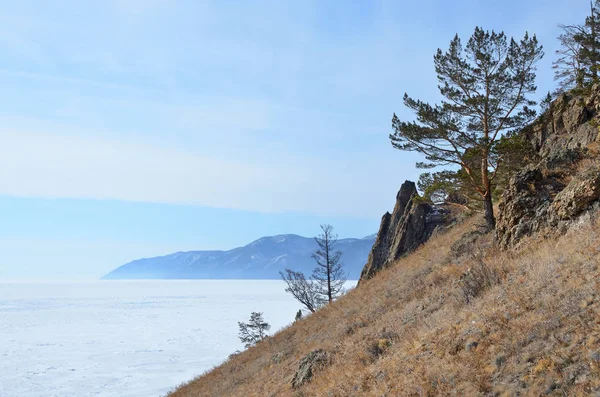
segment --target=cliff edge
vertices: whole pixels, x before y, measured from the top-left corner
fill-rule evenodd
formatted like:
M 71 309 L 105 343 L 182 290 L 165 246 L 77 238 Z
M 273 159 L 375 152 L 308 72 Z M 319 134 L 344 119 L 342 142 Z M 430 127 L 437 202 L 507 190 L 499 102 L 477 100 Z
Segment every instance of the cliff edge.
M 450 210 L 444 206 L 435 206 L 419 200 L 419 196 L 414 182 L 404 181 L 396 197 L 396 203 L 392 213 L 387 212 L 383 215 L 377 236 L 367 262 L 361 273 L 360 281 L 370 279 L 378 272 L 390 265 L 428 240 L 437 228 L 447 226 L 452 223 L 454 219 Z
M 600 139 L 600 85 L 595 85 L 588 96 L 577 96 L 567 93 L 560 96 L 540 118 L 537 122 L 523 132 L 539 154 L 540 162 L 529 165 L 513 177 L 503 194 L 499 208 L 496 238 L 501 247 L 506 248 L 518 245 L 524 237 L 539 234 L 546 236 L 564 233 L 572 226 L 598 209 L 600 196 L 600 165 L 598 158 Z

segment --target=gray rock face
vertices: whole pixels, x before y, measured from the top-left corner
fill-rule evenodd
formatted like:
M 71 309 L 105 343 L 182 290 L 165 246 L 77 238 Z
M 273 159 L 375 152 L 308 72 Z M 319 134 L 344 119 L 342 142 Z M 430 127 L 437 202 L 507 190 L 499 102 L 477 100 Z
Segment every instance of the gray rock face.
M 574 177 L 574 179 L 559 193 L 555 197 L 550 207 L 552 215 L 559 221 L 568 220 L 573 218 L 589 208 L 592 203 L 600 199 L 600 166 L 595 166 Z
M 440 206 L 433 206 L 424 202 L 420 202 L 415 183 L 406 180 L 402 185 L 396 197 L 396 202 L 393 212 L 384 214 L 375 243 L 369 255 L 368 261 L 362 271 L 360 281 L 371 278 L 376 273 L 410 252 L 429 239 L 434 230 L 439 226 L 448 224 L 450 220 L 450 211 Z
M 300 361 L 299 367 L 292 380 L 292 387 L 295 389 L 310 381 L 317 370 L 327 365 L 329 358 L 327 352 L 321 349 L 318 349 L 311 352 Z
M 538 233 L 544 235 L 564 232 L 584 213 L 594 207 L 600 198 L 600 167 L 597 162 L 597 147 L 600 136 L 598 132 L 600 123 L 600 86 L 595 86 L 590 98 L 573 97 L 566 95 L 559 97 L 545 117 L 530 129 L 529 136 L 543 159 L 538 164 L 529 166 L 514 176 L 504 193 L 499 208 L 496 231 L 496 239 L 502 247 L 510 247 L 518 244 L 523 237 Z M 586 158 L 593 158 L 587 169 L 581 161 Z
M 581 171 L 577 165 L 584 156 L 584 150 L 564 149 L 554 148 L 539 164 L 531 166 L 516 174 L 502 196 L 496 228 L 496 239 L 503 248 L 517 245 L 523 237 L 539 233 L 546 235 L 565 232 L 584 213 L 592 209 L 600 199 L 600 165 L 593 165 Z
M 587 99 L 569 94 L 563 94 L 554 102 L 550 110 L 541 121 L 533 125 L 528 132 L 528 137 L 542 156 L 547 156 L 566 149 L 580 149 L 584 148 L 593 142 L 599 140 L 598 119 L 598 113 L 600 109 L 600 84 L 593 87 L 591 95 Z
M 540 230 L 541 219 L 546 216 L 552 193 L 549 188 L 553 185 L 545 182 L 541 169 L 535 167 L 531 167 L 520 172 L 515 176 L 503 194 L 499 209 L 496 228 L 496 238 L 502 247 L 506 247 L 514 245 L 522 238 Z
M 496 238 L 502 247 L 514 246 L 524 237 L 536 233 L 549 234 L 563 232 L 598 201 L 600 195 L 598 166 L 592 164 L 588 170 L 577 165 L 585 158 L 598 158 L 600 138 L 600 85 L 595 85 L 587 98 L 563 93 L 539 120 L 525 131 L 527 137 L 533 144 L 542 159 L 539 164 L 529 166 L 514 177 L 505 191 L 500 204 L 496 230 Z

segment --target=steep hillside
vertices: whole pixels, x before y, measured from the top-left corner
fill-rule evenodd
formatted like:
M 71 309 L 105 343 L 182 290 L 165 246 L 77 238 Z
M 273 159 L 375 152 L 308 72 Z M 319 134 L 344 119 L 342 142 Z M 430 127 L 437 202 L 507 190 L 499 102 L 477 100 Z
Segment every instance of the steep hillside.
M 519 250 L 503 251 L 489 247 L 489 234 L 461 258 L 449 248 L 474 226 L 476 219 L 471 219 L 441 235 L 435 236 L 426 244 L 350 292 L 342 299 L 282 331 L 172 393 L 170 397 L 207 396 L 340 396 L 513 395 L 598 395 L 600 391 L 600 343 L 599 250 L 598 219 L 588 221 L 559 238 L 543 240 L 531 240 Z M 315 369 L 312 381 L 295 390 L 291 384 L 302 358 L 319 348 L 328 355 L 322 368 Z
M 428 208 L 418 209 L 410 186 L 400 193 L 394 214 L 386 214 L 359 286 L 340 299 L 230 359 L 218 367 L 172 392 L 169 397 L 208 396 L 465 396 L 600 396 L 600 168 L 599 152 L 600 85 L 587 98 L 563 94 L 537 122 L 524 132 L 540 156 L 511 179 L 498 206 L 498 225 L 494 233 L 483 233 L 481 215 L 459 216 L 444 228 L 427 227 Z
M 280 279 L 279 271 L 288 268 L 310 274 L 316 265 L 310 255 L 318 248 L 314 239 L 289 234 L 261 238 L 245 246 L 226 251 L 203 251 L 181 252 L 160 257 L 134 260 L 108 273 L 103 279 Z M 359 239 L 339 239 L 336 247 L 343 252 L 342 259 L 351 279 L 357 280 L 375 239 L 374 235 Z

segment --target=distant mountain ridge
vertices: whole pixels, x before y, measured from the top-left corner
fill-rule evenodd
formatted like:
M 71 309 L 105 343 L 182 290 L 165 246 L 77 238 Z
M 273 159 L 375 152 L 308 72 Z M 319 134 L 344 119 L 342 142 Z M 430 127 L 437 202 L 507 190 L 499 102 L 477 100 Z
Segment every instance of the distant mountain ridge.
M 318 248 L 314 239 L 291 234 L 285 234 L 261 238 L 245 246 L 225 251 L 201 251 L 179 252 L 159 257 L 139 259 L 123 265 L 105 275 L 102 279 L 280 279 L 279 271 L 288 268 L 310 274 L 316 265 L 310 255 Z M 362 238 L 338 239 L 337 248 L 343 253 L 342 257 L 349 279 L 358 279 L 375 240 L 375 234 Z

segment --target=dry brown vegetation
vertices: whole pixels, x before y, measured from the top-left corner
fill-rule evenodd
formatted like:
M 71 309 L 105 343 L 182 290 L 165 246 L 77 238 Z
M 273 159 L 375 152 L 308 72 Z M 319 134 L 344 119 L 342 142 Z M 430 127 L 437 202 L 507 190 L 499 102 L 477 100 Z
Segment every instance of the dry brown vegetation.
M 467 254 L 459 258 L 450 248 L 461 236 L 474 228 L 479 219 L 470 219 L 442 234 L 434 236 L 427 244 L 335 302 L 227 361 L 220 366 L 174 391 L 169 397 L 214 396 L 414 396 L 453 395 L 535 396 L 542 395 L 575 396 L 600 395 L 600 298 L 598 294 L 600 251 L 599 220 L 592 219 L 582 222 L 560 238 L 528 241 L 517 250 L 501 251 L 491 245 L 491 235 L 483 236 Z M 316 349 L 323 349 L 330 353 L 331 363 L 315 375 L 311 382 L 296 390 L 291 388 L 291 380 L 303 356 Z

